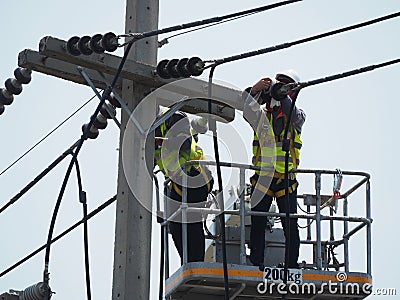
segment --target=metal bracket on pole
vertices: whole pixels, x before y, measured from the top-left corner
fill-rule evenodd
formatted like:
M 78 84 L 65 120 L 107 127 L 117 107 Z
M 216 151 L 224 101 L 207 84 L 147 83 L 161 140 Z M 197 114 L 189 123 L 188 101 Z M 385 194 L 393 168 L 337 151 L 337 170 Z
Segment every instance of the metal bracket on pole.
M 85 80 L 95 93 L 97 97 L 101 100 L 102 98 L 102 96 L 98 91 L 88 75 L 86 73 L 82 67 L 78 66 L 77 68 L 79 72 Z M 113 114 L 113 113 L 108 106 L 109 105 L 106 105 L 104 106 L 109 115 L 110 115 L 119 128 L 121 128 L 121 124 L 120 123 Z
M 130 118 L 136 126 L 139 131 L 142 135 L 146 132 L 145 131 L 138 121 L 134 118 L 133 114 L 125 103 L 116 91 L 113 88 L 113 93 L 118 101 L 121 105 L 122 109 L 126 111 Z M 100 100 L 102 97 L 82 67 L 77 67 L 82 76 L 95 93 Z M 107 106 L 105 106 L 107 111 L 116 123 L 120 129 L 121 125 L 120 123 L 112 114 L 112 113 Z M 110 86 L 108 83 L 106 85 Z
M 125 103 L 120 95 L 114 90 L 113 89 L 113 94 L 120 104 L 122 109 L 128 114 L 130 119 L 135 125 L 141 134 L 143 135 L 145 134 L 145 130 L 143 128 L 133 115 L 133 114 L 129 108 Z

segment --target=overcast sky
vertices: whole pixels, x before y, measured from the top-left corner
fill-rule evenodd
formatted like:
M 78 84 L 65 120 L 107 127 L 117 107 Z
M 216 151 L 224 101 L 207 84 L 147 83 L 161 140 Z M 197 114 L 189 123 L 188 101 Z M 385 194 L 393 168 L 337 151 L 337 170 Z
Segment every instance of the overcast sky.
M 400 288 L 397 272 L 400 243 L 396 237 L 398 213 L 397 184 L 398 152 L 397 123 L 400 105 L 397 91 L 400 68 L 399 64 L 351 77 L 303 89 L 298 98 L 298 106 L 304 110 L 307 116 L 302 135 L 303 145 L 300 168 L 359 171 L 371 174 L 372 212 L 373 222 L 372 261 L 373 282 L 376 288 Z M 292 41 L 400 11 L 399 0 L 303 0 L 305 1 L 170 39 L 168 44 L 159 49 L 158 59 L 198 56 L 205 60 L 221 58 Z M 279 71 L 292 68 L 306 81 L 399 58 L 400 40 L 400 19 L 396 18 L 384 22 L 279 51 L 229 63 L 216 69 L 215 78 L 241 89 L 250 86 L 262 77 L 272 76 Z M 66 40 L 75 35 L 79 36 L 110 32 L 124 33 L 125 0 L 21 1 L 2 1 L 0 25 L 1 42 L 0 71 L 0 87 L 4 87 L 4 81 L 13 75 L 19 52 L 27 48 L 37 50 L 40 39 L 46 35 Z M 34 72 L 32 81 L 5 111 L 0 117 L 2 133 L 0 173 L 9 165 L 93 96 L 90 88 Z M 2 241 L 0 267 L 1 272 L 43 244 L 46 240 L 52 212 L 69 160 L 67 159 L 17 202 L 0 215 L 0 236 Z M 0 207 L 5 204 L 49 164 L 80 137 L 82 124 L 88 121 L 98 102 L 96 98 L 18 163 L 0 176 Z M 88 195 L 89 211 L 115 195 L 118 161 L 119 132 L 115 124 L 110 123 L 97 139 L 86 142 L 79 156 L 84 187 Z M 78 229 L 52 246 L 50 266 L 50 284 L 58 300 L 86 298 L 83 257 L 82 230 Z M 92 289 L 93 299 L 107 299 L 111 298 L 115 216 L 115 205 L 112 205 L 90 221 L 90 238 Z M 184 1 L 160 1 L 159 28 L 222 15 L 267 4 L 274 1 Z M 42 280 L 44 253 L 40 253 L 27 262 L 0 278 L 0 293 L 13 289 L 20 290 Z M 238 112 L 235 122 L 226 130 L 220 129 L 222 160 L 236 157 L 234 138 L 240 135 L 247 148 L 239 157 L 241 162 L 251 162 L 251 130 Z M 59 233 L 82 217 L 82 209 L 77 198 L 76 179 L 73 173 L 57 218 L 55 234 Z M 350 270 L 365 272 L 365 232 L 360 232 L 350 244 Z M 158 268 L 159 227 L 153 225 L 152 279 L 157 284 Z M 350 213 L 364 217 L 364 190 L 349 198 Z M 299 193 L 314 193 L 313 178 L 300 177 Z M 203 137 L 201 141 L 206 152 L 213 153 L 209 138 Z M 332 176 L 327 176 L 323 183 L 328 194 L 332 186 Z M 311 249 L 303 246 L 300 255 L 301 259 L 309 257 Z M 344 186 L 350 186 L 353 180 L 345 178 Z

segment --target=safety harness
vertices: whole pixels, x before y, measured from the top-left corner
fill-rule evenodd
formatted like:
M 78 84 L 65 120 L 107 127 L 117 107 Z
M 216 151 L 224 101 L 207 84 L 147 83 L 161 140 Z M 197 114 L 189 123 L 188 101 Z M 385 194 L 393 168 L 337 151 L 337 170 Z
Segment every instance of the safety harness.
M 202 150 L 197 144 L 195 140 L 192 135 L 191 147 L 189 153 L 185 152 L 182 153 L 177 150 L 170 151 L 167 156 L 161 157 L 161 149 L 155 150 L 156 163 L 163 172 L 165 177 L 169 177 L 168 172 L 172 170 L 173 173 L 180 172 L 184 171 L 180 168 L 185 162 L 195 160 L 204 160 L 205 158 Z M 190 174 L 189 173 L 192 168 L 201 174 L 203 178 L 209 192 L 211 192 L 211 186 L 210 182 L 211 178 L 207 174 L 204 169 L 199 164 L 195 164 L 186 166 L 186 174 Z M 182 196 L 182 190 L 180 186 L 175 182 L 171 181 L 173 183 L 169 185 L 169 189 L 173 188 L 179 196 Z M 161 135 L 162 137 L 166 137 L 167 131 L 168 130 L 165 122 L 160 125 Z M 178 161 L 176 161 L 176 157 L 180 157 Z M 167 166 L 167 170 L 165 170 L 164 166 Z
M 255 172 L 260 176 L 265 176 L 275 178 L 277 178 L 277 185 L 284 180 L 284 161 L 285 153 L 282 149 L 282 132 L 280 136 L 275 136 L 272 130 L 273 126 L 272 113 L 268 110 L 266 114 L 262 114 L 267 118 L 261 118 L 254 136 L 253 145 L 253 165 L 260 167 L 261 170 Z M 289 172 L 292 168 L 297 168 L 299 161 L 300 151 L 302 144 L 300 139 L 300 135 L 294 127 L 290 126 L 288 137 L 290 142 Z M 272 197 L 278 198 L 285 195 L 285 189 L 280 190 L 275 192 L 261 184 L 254 179 L 250 180 L 254 188 Z M 292 193 L 299 186 L 297 181 L 290 186 L 289 187 L 289 193 Z M 284 124 L 286 124 L 287 120 L 286 116 L 282 113 L 281 108 L 276 118 L 283 117 L 284 119 Z M 291 179 L 295 179 L 295 174 L 291 174 Z M 273 162 L 273 156 L 276 156 L 276 163 Z M 261 155 L 268 152 L 270 156 Z M 260 156 L 262 156 L 262 160 L 260 161 Z

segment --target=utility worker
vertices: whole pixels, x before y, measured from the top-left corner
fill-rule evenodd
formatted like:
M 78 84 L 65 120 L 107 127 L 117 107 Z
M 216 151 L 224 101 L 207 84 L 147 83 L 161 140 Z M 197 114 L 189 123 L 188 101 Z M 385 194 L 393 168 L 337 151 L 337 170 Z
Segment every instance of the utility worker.
M 247 88 L 245 92 L 244 116 L 254 129 L 253 152 L 253 165 L 261 168 L 251 177 L 251 199 L 252 211 L 269 211 L 273 198 L 275 198 L 280 213 L 297 213 L 297 189 L 298 183 L 293 173 L 289 173 L 289 203 L 287 203 L 285 193 L 285 152 L 282 148 L 282 141 L 292 102 L 298 95 L 298 91 L 276 99 L 271 95 L 275 84 L 286 84 L 298 82 L 299 78 L 295 71 L 289 70 L 275 74 L 275 80 L 268 78 L 261 78 L 252 88 Z M 264 268 L 265 231 L 268 217 L 262 216 L 251 216 L 250 247 L 250 260 L 252 264 Z M 302 143 L 300 137 L 302 126 L 305 120 L 305 113 L 294 105 L 287 138 L 290 142 L 289 160 L 288 171 L 298 167 Z M 289 259 L 288 268 L 298 268 L 298 261 L 300 242 L 297 219 L 290 218 L 288 229 L 286 225 L 285 218 L 281 218 L 282 225 L 285 237 L 288 241 Z
M 155 130 L 155 163 L 163 172 L 165 177 L 171 180 L 165 191 L 167 197 L 169 214 L 170 215 L 180 207 L 182 200 L 182 191 L 183 177 L 187 175 L 187 199 L 188 207 L 205 207 L 208 196 L 212 189 L 213 183 L 213 179 L 211 173 L 207 167 L 196 164 L 183 167 L 184 162 L 195 160 L 204 160 L 203 150 L 198 146 L 193 135 L 206 132 L 208 128 L 204 122 L 197 122 L 195 128 L 199 131 L 203 128 L 202 132 L 194 132 L 188 117 L 184 112 L 177 111 Z M 187 213 L 187 234 L 188 262 L 199 261 L 204 261 L 205 242 L 205 238 L 202 221 L 202 215 L 199 213 Z M 169 223 L 169 231 L 171 234 L 175 245 L 183 263 L 182 226 L 182 222 L 180 217 Z M 202 123 L 203 127 L 199 126 L 197 123 Z

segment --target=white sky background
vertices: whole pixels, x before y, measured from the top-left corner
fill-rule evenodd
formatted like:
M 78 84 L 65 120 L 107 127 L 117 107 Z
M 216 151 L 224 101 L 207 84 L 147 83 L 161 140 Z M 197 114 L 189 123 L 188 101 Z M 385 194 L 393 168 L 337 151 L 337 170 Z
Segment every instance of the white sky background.
M 397 125 L 399 105 L 397 89 L 400 68 L 399 64 L 359 75 L 307 88 L 300 93 L 297 105 L 305 110 L 307 117 L 303 130 L 302 168 L 336 169 L 368 172 L 371 176 L 373 231 L 373 280 L 375 288 L 400 288 L 397 273 L 400 248 L 395 225 L 398 217 L 397 180 L 398 156 Z M 171 39 L 169 43 L 159 50 L 159 59 L 198 56 L 204 59 L 222 58 L 295 40 L 393 13 L 400 9 L 399 0 L 307 0 L 298 3 Z M 400 46 L 400 19 L 393 19 L 375 25 L 271 53 L 227 64 L 216 69 L 215 77 L 243 89 L 262 77 L 271 76 L 281 70 L 292 68 L 306 81 L 398 58 Z M 66 40 L 75 35 L 90 35 L 112 31 L 120 34 L 124 31 L 125 1 L 42 1 L 1 1 L 0 35 L 1 39 L 0 74 L 1 88 L 17 66 L 18 53 L 27 48 L 37 50 L 40 38 L 48 35 Z M 0 171 L 4 169 L 93 95 L 92 89 L 34 72 L 32 81 L 0 117 L 2 133 Z M 2 241 L 0 271 L 4 270 L 45 242 L 52 212 L 69 160 L 68 158 L 15 204 L 0 215 L 0 236 Z M 86 123 L 98 102 L 96 98 L 83 110 L 16 165 L 0 177 L 1 207 L 81 136 L 81 124 Z M 116 182 L 119 136 L 116 126 L 109 121 L 108 129 L 101 131 L 99 139 L 86 142 L 79 156 L 84 187 L 88 195 L 89 211 L 97 207 L 116 193 Z M 58 300 L 86 298 L 83 257 L 82 230 L 78 229 L 52 246 L 50 266 L 50 284 Z M 93 299 L 111 299 L 115 213 L 115 204 L 90 220 L 91 279 Z M 184 1 L 171 0 L 160 3 L 160 28 L 226 14 L 267 4 L 274 1 Z M 42 280 L 44 251 L 0 279 L 0 293 L 13 289 L 21 289 Z M 61 206 L 56 225 L 55 235 L 82 218 L 82 209 L 77 198 L 75 173 L 73 173 Z M 365 271 L 363 233 L 351 247 L 350 269 L 356 271 Z M 156 283 L 158 278 L 158 254 L 159 232 L 155 224 L 153 238 L 152 282 Z M 250 141 L 251 130 L 242 120 L 234 128 Z M 300 192 L 313 193 L 312 184 L 300 182 Z M 225 141 L 232 140 L 222 129 L 220 138 Z M 250 161 L 250 143 L 248 143 L 248 155 L 242 161 Z M 158 287 L 155 283 L 152 299 L 156 299 Z M 213 146 L 204 144 L 204 148 L 210 153 Z M 353 213 L 362 213 L 355 203 Z M 331 187 L 331 178 L 327 178 L 327 187 Z M 306 257 L 307 248 L 300 255 Z M 362 197 L 354 199 L 361 203 Z

